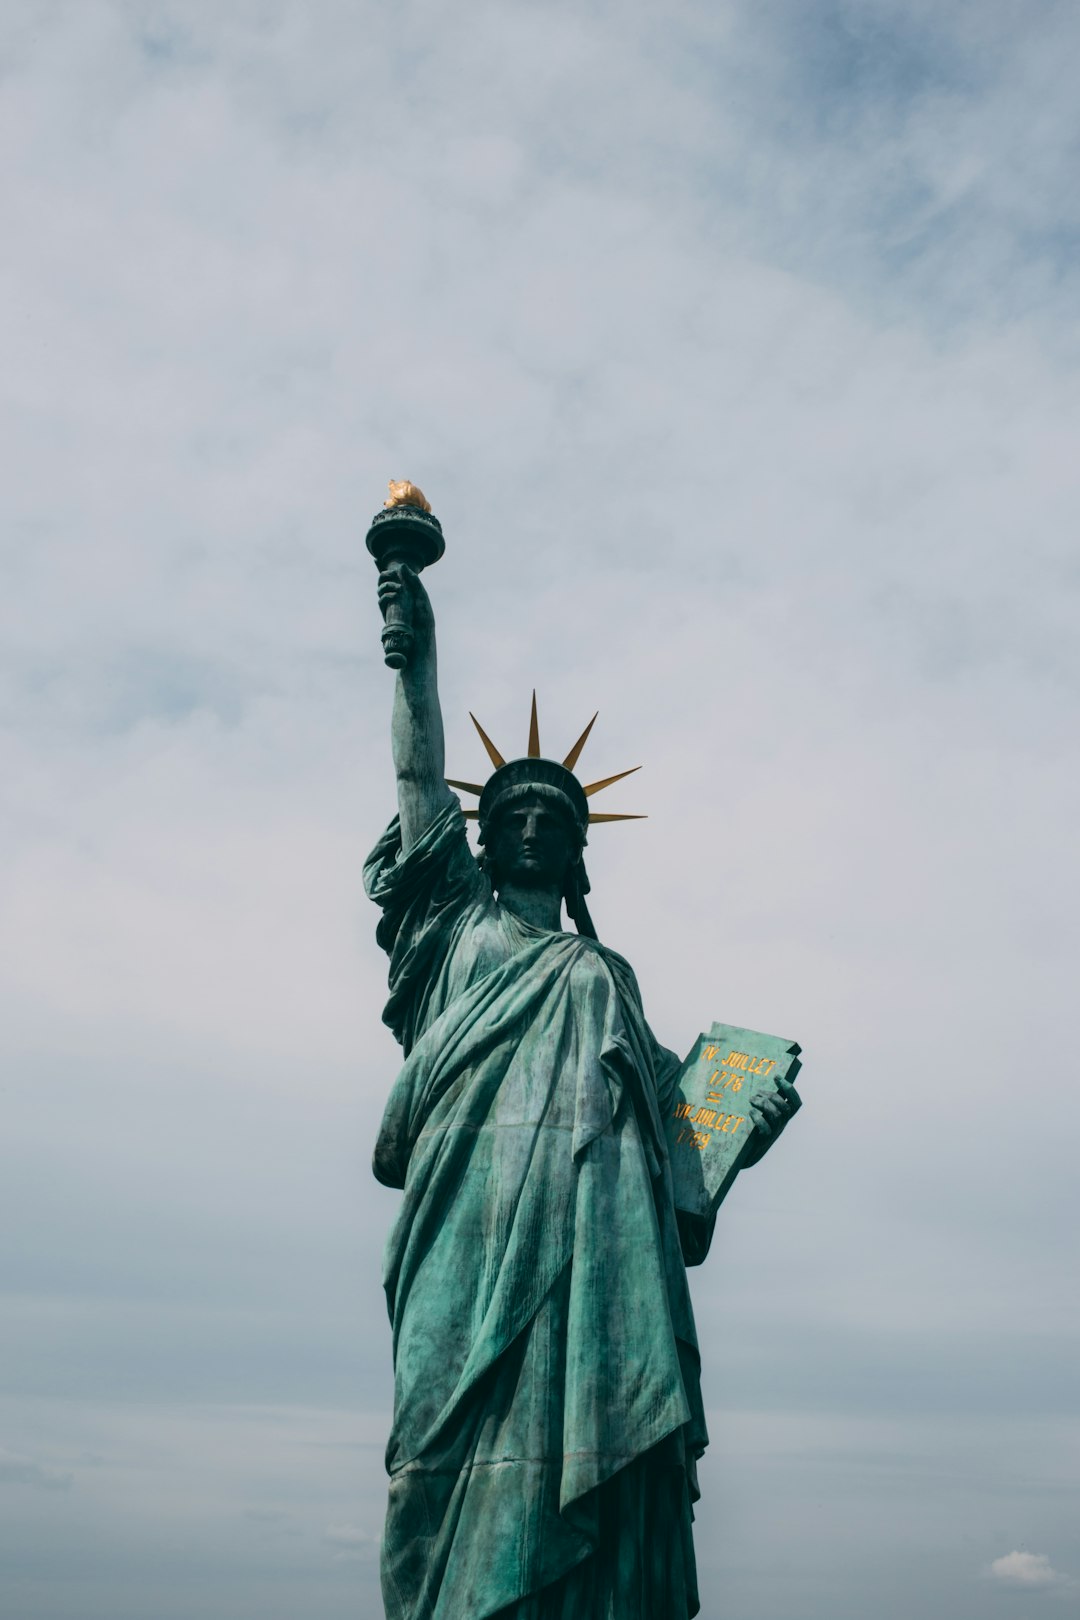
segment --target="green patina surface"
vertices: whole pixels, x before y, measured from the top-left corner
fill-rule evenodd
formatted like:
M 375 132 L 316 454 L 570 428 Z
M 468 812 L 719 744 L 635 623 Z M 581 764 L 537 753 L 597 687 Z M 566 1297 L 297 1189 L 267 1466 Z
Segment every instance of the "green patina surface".
M 408 660 L 397 676 L 393 737 L 400 812 L 366 863 L 365 886 L 382 911 L 377 937 L 391 959 L 385 1018 L 402 1044 L 405 1060 L 389 1098 L 375 1153 L 375 1175 L 403 1195 L 386 1254 L 384 1279 L 393 1331 L 395 1409 L 387 1455 L 390 1489 L 382 1557 L 384 1604 L 392 1620 L 688 1620 L 699 1608 L 691 1531 L 697 1460 L 706 1445 L 697 1344 L 685 1266 L 706 1257 L 715 1211 L 679 1213 L 666 1127 L 681 1099 L 679 1058 L 657 1044 L 646 1022 L 634 973 L 619 955 L 591 936 L 577 786 L 560 797 L 556 765 L 534 803 L 516 765 L 500 810 L 493 792 L 480 862 L 469 848 L 461 806 L 445 786 L 431 606 L 413 573 L 394 565 L 380 576 L 380 602 L 410 630 Z M 780 1103 L 755 1116 L 756 1157 L 782 1123 Z M 563 930 L 564 898 L 583 932 Z
M 387 1613 L 396 1617 L 491 1616 L 582 1567 L 569 1613 L 683 1617 L 697 1611 L 689 1522 L 695 1459 L 706 1443 L 694 1327 L 663 1142 L 662 1112 L 679 1064 L 647 1030 L 633 973 L 617 954 L 574 934 L 535 929 L 496 902 L 466 843 L 464 818 L 450 805 L 402 860 L 394 825 L 366 869 L 369 891 L 384 909 L 379 938 L 391 953 L 390 1019 L 408 1054 L 389 1101 L 375 1156 L 376 1176 L 405 1192 L 387 1253 L 385 1281 L 394 1330 L 395 1422 L 387 1454 L 392 1486 L 383 1550 Z M 637 1460 L 619 1519 L 654 1528 L 623 1548 L 601 1488 Z M 603 1608 L 585 1607 L 596 1584 L 611 1586 Z

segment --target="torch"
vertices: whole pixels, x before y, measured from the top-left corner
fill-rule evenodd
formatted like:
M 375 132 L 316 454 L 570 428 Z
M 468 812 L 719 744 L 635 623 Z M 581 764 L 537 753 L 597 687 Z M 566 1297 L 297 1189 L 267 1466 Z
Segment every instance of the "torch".
M 417 573 L 440 559 L 445 549 L 442 529 L 422 492 L 410 482 L 390 480 L 390 498 L 373 519 L 366 536 L 366 545 L 381 572 L 394 563 L 404 563 Z M 399 601 L 389 603 L 381 636 L 386 666 L 399 671 L 410 662 L 414 639 L 408 609 Z

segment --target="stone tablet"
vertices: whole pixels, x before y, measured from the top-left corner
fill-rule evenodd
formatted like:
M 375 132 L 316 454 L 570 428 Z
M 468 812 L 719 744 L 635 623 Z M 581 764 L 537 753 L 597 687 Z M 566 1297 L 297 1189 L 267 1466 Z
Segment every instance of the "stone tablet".
M 675 1097 L 664 1126 L 673 1170 L 675 1206 L 687 1214 L 709 1220 L 722 1202 L 744 1161 L 753 1130 L 749 1104 L 760 1090 L 774 1088 L 778 1079 L 794 1080 L 800 1068 L 798 1043 L 743 1028 L 714 1023 L 709 1033 L 698 1038 L 680 1070 Z

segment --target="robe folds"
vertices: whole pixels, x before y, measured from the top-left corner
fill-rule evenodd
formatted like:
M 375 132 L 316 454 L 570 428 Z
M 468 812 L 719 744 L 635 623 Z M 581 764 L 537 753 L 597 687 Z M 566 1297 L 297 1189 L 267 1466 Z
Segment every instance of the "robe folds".
M 691 1531 L 696 1461 L 706 1443 L 696 1339 L 661 1123 L 679 1063 L 648 1031 L 634 974 L 618 954 L 589 939 L 532 927 L 499 904 L 468 846 L 462 812 L 454 800 L 405 856 L 394 821 L 364 868 L 367 891 L 383 910 L 376 937 L 390 955 L 390 994 L 384 1015 L 406 1056 L 389 1098 L 373 1159 L 376 1177 L 404 1194 L 385 1256 L 384 1280 L 393 1334 L 396 1409 L 386 1456 L 391 1487 L 381 1555 L 387 1620 L 686 1620 L 699 1611 Z

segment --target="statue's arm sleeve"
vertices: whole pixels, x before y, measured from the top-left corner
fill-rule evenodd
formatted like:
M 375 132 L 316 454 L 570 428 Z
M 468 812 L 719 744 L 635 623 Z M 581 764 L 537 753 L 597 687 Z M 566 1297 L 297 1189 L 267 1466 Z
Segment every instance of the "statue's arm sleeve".
M 490 894 L 490 887 L 469 847 L 463 813 L 456 797 L 452 797 L 407 852 L 402 852 L 400 822 L 396 816 L 364 865 L 365 892 L 382 910 L 375 937 L 390 958 L 389 975 L 390 996 L 382 1016 L 407 1048 L 419 1031 L 428 992 L 443 963 L 464 914 Z
M 688 1267 L 702 1264 L 709 1252 L 716 1224 L 716 1211 L 709 1217 L 694 1215 L 682 1209 L 676 1209 L 676 1219 L 683 1259 Z M 657 1098 L 662 1120 L 668 1118 L 676 1100 L 677 1081 L 683 1063 L 675 1052 L 662 1046 L 651 1036 L 654 1048 L 653 1060 L 657 1083 Z
M 656 1077 L 657 1099 L 661 1117 L 664 1118 L 673 1104 L 678 1076 L 681 1066 L 681 1060 L 675 1052 L 661 1045 L 650 1030 L 650 1036 L 653 1047 L 653 1064 Z

